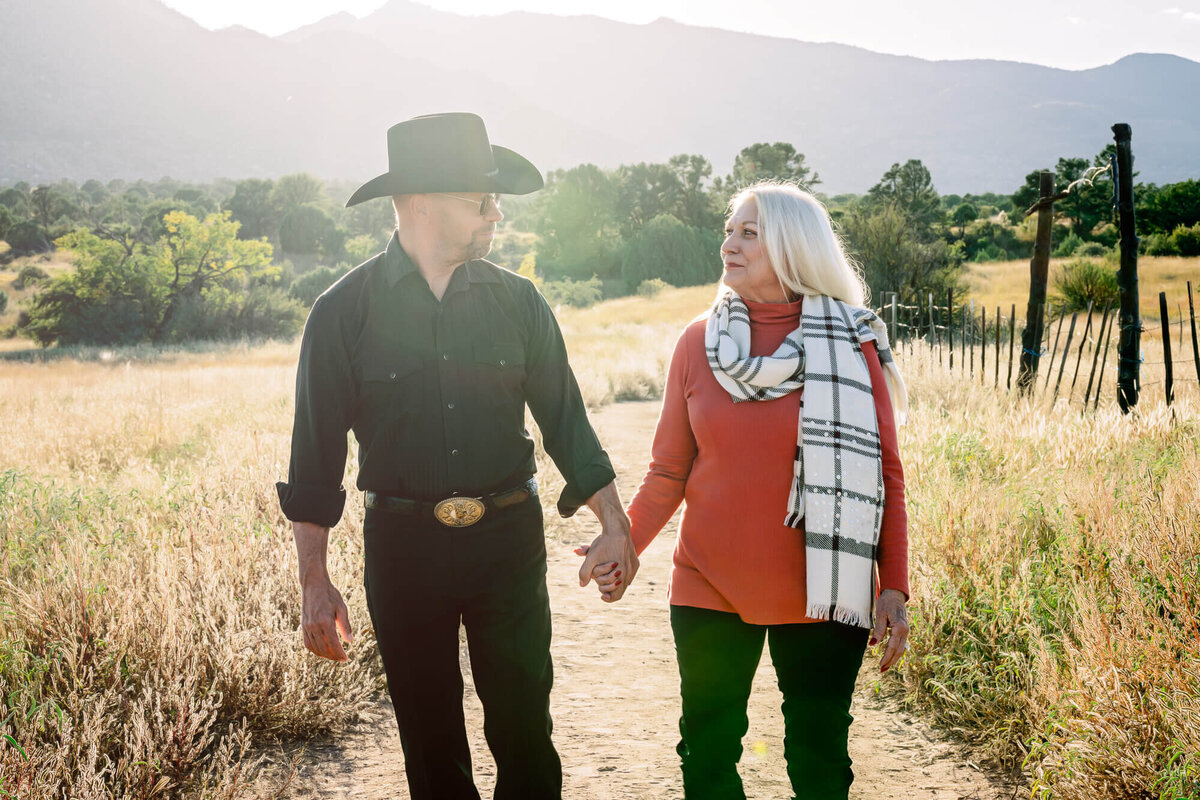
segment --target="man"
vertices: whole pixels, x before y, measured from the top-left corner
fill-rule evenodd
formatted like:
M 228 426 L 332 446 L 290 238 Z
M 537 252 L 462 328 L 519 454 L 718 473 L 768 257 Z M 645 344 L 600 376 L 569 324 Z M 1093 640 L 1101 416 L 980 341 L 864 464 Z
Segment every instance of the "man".
M 316 300 L 305 327 L 300 354 L 289 480 L 277 486 L 283 511 L 293 524 L 303 596 L 302 626 L 305 646 L 320 657 L 346 660 L 340 637 L 353 638 L 347 608 L 325 569 L 328 532 L 342 516 L 348 429 L 360 443 L 358 487 L 366 492 L 364 534 L 366 597 L 398 722 L 412 800 L 477 800 L 464 725 L 458 643 L 460 623 L 466 630 L 474 681 L 485 712 L 484 732 L 497 764 L 496 800 L 561 797 L 561 765 L 550 738 L 550 626 L 541 507 L 537 495 L 533 443 L 523 425 L 526 403 L 540 427 L 545 447 L 567 481 L 557 507 L 567 517 L 586 502 L 603 524 L 580 572 L 583 586 L 595 567 L 617 563 L 625 578 L 606 597 L 617 600 L 636 574 L 637 562 L 611 465 L 588 422 L 556 320 L 532 283 L 485 260 L 500 219 L 499 194 L 526 194 L 544 186 L 533 164 L 509 149 L 491 145 L 480 117 L 459 113 L 416 117 L 388 130 L 389 171 L 358 188 L 346 205 L 391 195 L 398 225 L 385 251 L 353 270 Z

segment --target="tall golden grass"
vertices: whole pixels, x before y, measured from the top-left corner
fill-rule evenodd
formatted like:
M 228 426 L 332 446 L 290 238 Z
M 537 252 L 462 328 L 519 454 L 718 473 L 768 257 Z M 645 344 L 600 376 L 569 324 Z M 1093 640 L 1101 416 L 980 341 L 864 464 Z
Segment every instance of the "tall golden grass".
M 1138 257 L 1140 313 L 1148 319 L 1158 320 L 1160 315 L 1158 293 L 1166 291 L 1171 316 L 1178 315 L 1176 303 L 1182 303 L 1183 312 L 1187 314 L 1186 281 L 1192 280 L 1194 292 L 1200 292 L 1200 258 L 1192 257 L 1143 256 Z M 1023 316 L 1029 295 L 1029 259 L 973 264 L 966 265 L 965 296 L 975 300 L 977 306 L 993 309 L 999 305 L 1007 315 L 1012 303 L 1016 303 L 1018 316 Z M 1052 258 L 1050 262 L 1050 294 L 1054 294 L 1054 279 L 1073 258 Z
M 267 345 L 168 351 L 75 351 L 75 359 L 0 363 L 0 789 L 19 798 L 272 797 L 287 783 L 286 770 L 264 772 L 263 747 L 333 733 L 370 712 L 382 676 L 366 630 L 348 667 L 311 658 L 300 645 L 296 567 L 289 529 L 279 512 L 272 485 L 286 471 L 295 345 Z M 1038 796 L 1079 800 L 1101 796 L 1190 797 L 1200 792 L 1200 520 L 1194 494 L 1200 479 L 1200 397 L 1195 384 L 1180 383 L 1172 410 L 1149 387 L 1136 414 L 1122 416 L 1112 401 L 1113 354 L 1099 411 L 1081 413 L 1079 399 L 1020 398 L 938 365 L 936 354 L 913 344 L 898 352 L 912 396 L 911 422 L 900 431 L 908 483 L 913 579 L 911 649 L 895 682 L 910 700 L 1000 763 L 1023 769 Z M 713 296 L 709 286 L 561 311 L 560 319 L 588 405 L 659 395 L 666 363 L 679 331 Z M 330 564 L 344 586 L 361 580 L 360 501 L 353 491 L 342 525 L 331 539 Z M 367 619 L 360 592 L 347 592 L 353 619 Z M 1161 380 L 1161 366 L 1148 365 L 1143 380 Z M 1155 340 L 1146 335 L 1146 358 L 1154 361 Z

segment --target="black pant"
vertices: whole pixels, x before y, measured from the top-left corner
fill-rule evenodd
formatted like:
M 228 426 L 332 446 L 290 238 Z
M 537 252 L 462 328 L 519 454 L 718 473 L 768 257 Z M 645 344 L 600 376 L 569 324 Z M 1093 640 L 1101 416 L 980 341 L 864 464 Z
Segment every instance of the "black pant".
M 558 800 L 561 796 L 561 764 L 552 743 L 549 698 L 552 682 L 550 611 L 546 586 L 546 556 L 540 503 L 535 498 L 503 510 L 489 510 L 483 520 L 468 528 L 448 528 L 433 520 L 368 509 L 364 526 L 366 595 L 397 718 L 412 800 L 477 800 L 462 708 L 463 682 L 459 664 L 459 623 L 465 626 L 475 687 L 485 711 L 484 733 L 497 765 L 495 800 Z
M 784 750 L 788 774 L 796 797 L 806 800 L 845 800 L 854 777 L 847 748 L 852 693 L 868 638 L 868 630 L 831 622 L 762 626 L 745 623 L 735 614 L 672 604 L 671 619 L 680 671 L 683 712 L 680 722 L 681 740 L 676 750 L 681 756 L 685 799 L 742 800 L 746 797 L 736 767 L 742 753 L 742 740 L 748 729 L 747 705 L 753 678 L 767 637 L 783 700 L 785 728 Z

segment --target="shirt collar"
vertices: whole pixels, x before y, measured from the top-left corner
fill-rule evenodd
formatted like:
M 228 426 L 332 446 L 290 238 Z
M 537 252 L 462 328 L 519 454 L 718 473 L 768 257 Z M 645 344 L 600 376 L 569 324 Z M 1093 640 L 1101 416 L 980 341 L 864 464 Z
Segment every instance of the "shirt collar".
M 397 231 L 393 231 L 384 253 L 384 271 L 392 288 L 403 278 L 418 271 L 415 264 L 400 244 Z M 466 280 L 470 283 L 499 283 L 500 279 L 494 270 L 488 268 L 489 262 L 482 260 L 466 261 L 465 268 Z

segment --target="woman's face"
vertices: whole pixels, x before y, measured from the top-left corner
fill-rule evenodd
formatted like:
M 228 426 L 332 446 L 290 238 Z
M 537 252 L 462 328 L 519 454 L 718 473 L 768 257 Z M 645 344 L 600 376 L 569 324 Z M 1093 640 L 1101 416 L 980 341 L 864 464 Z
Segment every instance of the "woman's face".
M 724 267 L 722 281 L 744 299 L 756 302 L 787 302 L 787 295 L 770 263 L 766 250 L 759 238 L 757 203 L 753 197 L 749 197 L 738 206 L 726 223 L 726 237 L 720 248 Z

